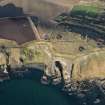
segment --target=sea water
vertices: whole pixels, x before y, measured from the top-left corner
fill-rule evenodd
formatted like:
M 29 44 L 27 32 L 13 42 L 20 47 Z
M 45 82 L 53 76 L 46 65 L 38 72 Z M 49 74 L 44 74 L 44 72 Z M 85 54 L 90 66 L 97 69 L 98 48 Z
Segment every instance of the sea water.
M 74 95 L 69 96 L 68 94 L 62 91 L 62 86 L 58 86 L 46 85 L 41 84 L 40 79 L 42 74 L 41 72 L 37 70 L 33 70 L 33 71 L 25 73 L 23 77 L 21 74 L 21 77 L 16 76 L 16 74 L 12 74 L 15 76 L 10 79 L 12 80 L 8 80 L 0 83 L 0 105 L 105 105 L 105 98 L 104 94 L 100 91 L 99 90 L 98 88 L 94 88 L 86 93 L 77 93 Z
M 42 74 L 38 71 L 32 71 L 27 73 L 26 72 L 25 77 L 19 78 L 21 77 L 17 78 L 16 74 L 12 74 L 15 76 L 10 80 L 8 80 L 0 83 L 0 105 L 74 105 L 75 101 L 72 97 L 69 101 L 69 99 L 68 95 L 67 95 L 60 90 L 62 89 L 60 89 L 55 86 L 49 85 L 45 85 L 41 84 L 40 79 Z

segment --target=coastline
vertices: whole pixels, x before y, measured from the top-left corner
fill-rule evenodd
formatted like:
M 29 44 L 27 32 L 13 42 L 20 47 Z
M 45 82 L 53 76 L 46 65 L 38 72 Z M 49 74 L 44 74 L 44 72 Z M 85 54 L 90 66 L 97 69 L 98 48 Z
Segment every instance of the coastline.
M 17 80 L 21 81 L 25 80 L 29 80 L 34 81 L 32 82 L 36 84 L 37 83 L 42 85 L 43 86 L 51 88 L 61 92 L 61 94 L 65 96 L 65 98 L 66 96 L 68 100 L 70 99 L 74 99 L 79 100 L 79 103 L 81 103 L 77 105 L 82 105 L 82 104 L 84 105 L 84 103 L 88 103 L 86 105 L 89 103 L 95 103 L 93 104 L 91 105 L 93 105 L 96 103 L 100 103 L 104 101 L 104 100 L 100 98 L 103 96 L 105 96 L 105 95 L 102 90 L 104 89 L 102 89 L 103 87 L 101 86 L 104 86 L 104 83 L 101 82 L 105 80 L 92 80 L 82 81 L 77 83 L 73 82 L 75 83 L 71 83 L 71 88 L 69 87 L 70 88 L 65 88 L 64 90 L 64 86 L 63 83 L 58 84 L 56 85 L 50 84 L 46 85 L 42 84 L 40 80 L 41 80 L 41 77 L 43 76 L 43 72 L 42 68 L 41 70 L 37 68 L 28 68 L 28 70 L 19 70 L 19 68 L 16 72 L 16 70 L 13 70 L 10 76 L 11 76 L 9 80 L 10 81 L 14 81 Z M 2 83 L 4 82 L 5 83 L 9 82 L 8 81 L 8 80 L 4 80 Z M 89 98 L 89 100 L 86 99 Z M 79 88 L 74 88 L 77 87 Z M 98 96 L 100 95 L 101 97 Z
M 9 69 L 9 71 L 8 69 L 6 73 L 5 70 L 0 71 L 0 80 L 1 82 L 5 80 L 8 80 L 16 76 L 16 74 L 18 78 L 22 76 L 23 75 L 24 76 L 26 76 L 24 75 L 29 73 L 30 76 L 30 72 L 32 72 L 31 68 L 32 69 L 35 69 L 32 71 L 36 70 L 35 71 L 43 72 L 43 65 L 41 64 L 28 64 L 26 65 L 12 65 Z

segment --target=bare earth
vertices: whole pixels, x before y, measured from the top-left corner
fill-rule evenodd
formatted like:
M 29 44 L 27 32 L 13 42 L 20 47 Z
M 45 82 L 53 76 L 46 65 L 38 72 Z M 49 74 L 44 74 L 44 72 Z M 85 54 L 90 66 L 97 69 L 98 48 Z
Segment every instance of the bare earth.
M 31 27 L 30 26 L 29 22 L 28 22 L 27 18 L 13 18 L 11 19 L 1 19 L 0 22 L 0 38 L 12 40 L 16 41 L 19 45 L 20 44 L 36 39 Z

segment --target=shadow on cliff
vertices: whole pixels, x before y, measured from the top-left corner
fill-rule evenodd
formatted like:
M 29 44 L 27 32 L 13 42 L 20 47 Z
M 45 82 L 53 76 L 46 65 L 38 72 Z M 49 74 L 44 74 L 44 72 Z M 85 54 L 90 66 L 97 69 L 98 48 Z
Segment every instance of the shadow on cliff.
M 22 8 L 18 7 L 17 8 L 14 4 L 10 3 L 9 4 L 2 6 L 0 6 L 0 18 L 7 17 L 12 17 L 21 16 L 25 16 L 25 15 Z
M 20 70 L 16 71 L 9 72 L 10 79 L 32 79 L 38 82 L 39 82 L 43 74 L 43 71 L 37 68 L 28 68 L 28 71 L 23 71 L 25 70 L 21 71 L 23 70 L 18 71 Z

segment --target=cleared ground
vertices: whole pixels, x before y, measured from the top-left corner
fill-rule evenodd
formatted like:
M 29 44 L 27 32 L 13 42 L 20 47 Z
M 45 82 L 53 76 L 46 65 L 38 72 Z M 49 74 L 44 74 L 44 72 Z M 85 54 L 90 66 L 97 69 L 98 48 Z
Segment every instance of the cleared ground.
M 13 40 L 17 42 L 19 44 L 20 44 L 33 40 L 37 39 L 36 38 L 30 25 L 27 19 L 28 18 L 21 17 L 23 18 L 18 18 L 4 19 L 0 19 L 0 38 L 5 39 Z

